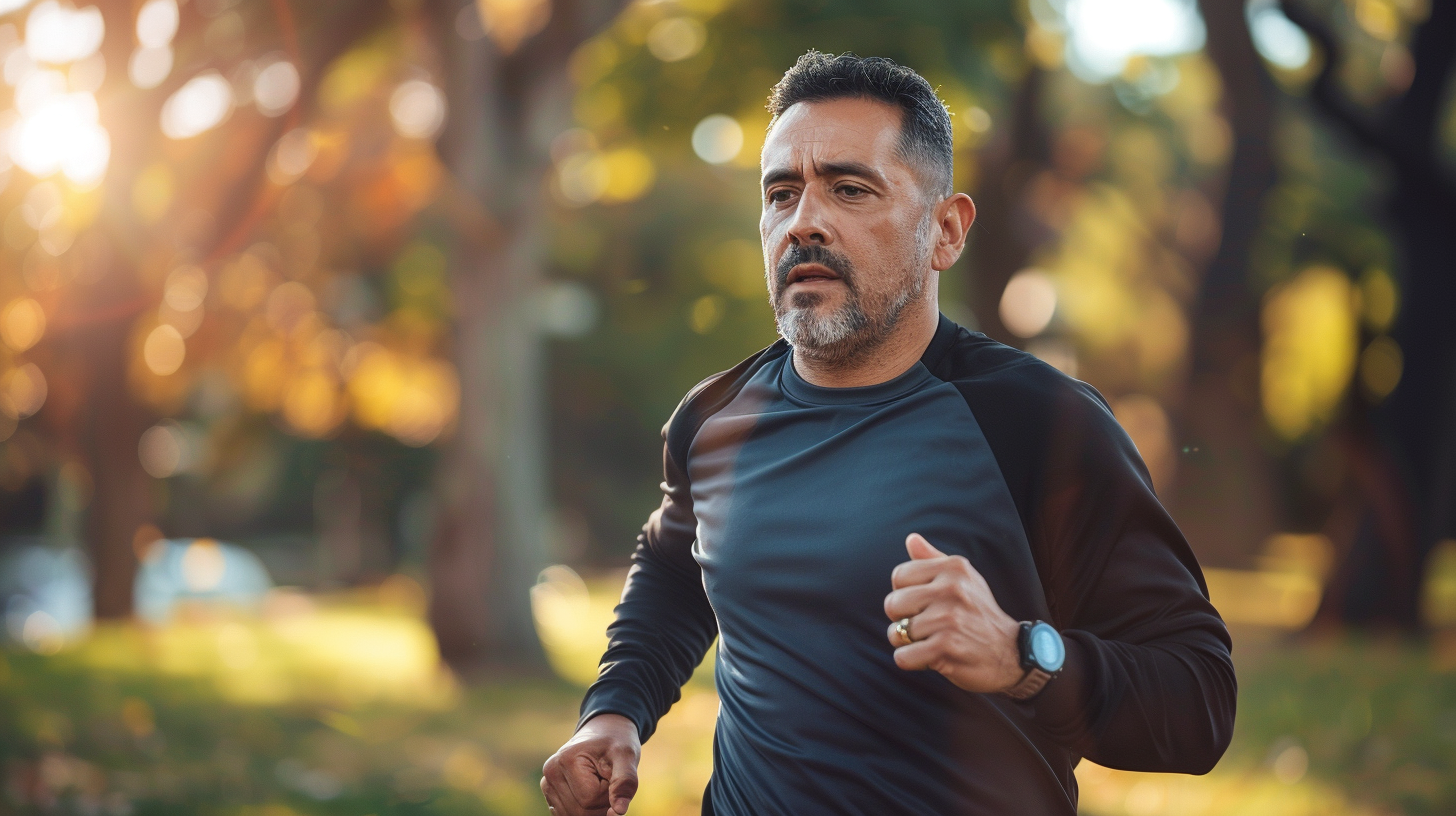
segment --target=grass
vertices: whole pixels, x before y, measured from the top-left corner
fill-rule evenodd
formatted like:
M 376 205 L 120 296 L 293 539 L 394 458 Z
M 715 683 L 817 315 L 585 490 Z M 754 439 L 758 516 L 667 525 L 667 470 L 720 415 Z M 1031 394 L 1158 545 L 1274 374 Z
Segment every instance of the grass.
M 98 630 L 87 642 L 50 656 L 9 652 L 0 665 L 0 745 L 9 804 L 19 813 L 154 814 L 355 814 L 520 814 L 537 812 L 539 764 L 573 729 L 579 689 L 567 683 L 498 685 L 462 690 L 440 669 L 427 628 L 413 611 L 354 598 L 259 619 L 225 618 L 185 621 L 159 631 L 120 625 Z
M 1077 771 L 1083 786 L 1082 809 L 1087 813 L 1144 815 L 1157 814 L 1436 814 L 1456 812 L 1456 676 L 1451 667 L 1451 642 L 1439 637 L 1434 643 L 1352 637 L 1306 641 L 1235 629 L 1240 684 L 1239 707 L 1233 745 L 1217 768 L 1205 777 L 1143 775 L 1111 771 L 1084 763 Z
M 563 681 L 460 688 L 439 667 L 413 591 L 398 582 L 377 593 L 329 600 L 283 596 L 258 618 L 192 616 L 162 630 L 115 625 L 50 656 L 10 651 L 0 661 L 0 761 L 5 779 L 0 813 L 181 814 L 248 816 L 431 814 L 545 814 L 537 787 L 541 762 L 568 736 L 617 586 L 616 578 L 588 585 L 561 573 L 537 590 L 538 627 Z M 1101 816 L 1172 814 L 1432 814 L 1456 812 L 1456 640 L 1437 638 L 1427 643 L 1349 638 L 1298 642 L 1262 629 L 1235 630 L 1242 693 L 1234 744 L 1217 770 L 1205 777 L 1137 775 L 1082 763 L 1082 811 Z M 702 670 L 644 750 L 641 791 L 631 811 L 642 816 L 694 814 L 711 766 L 711 733 L 717 705 L 709 673 Z

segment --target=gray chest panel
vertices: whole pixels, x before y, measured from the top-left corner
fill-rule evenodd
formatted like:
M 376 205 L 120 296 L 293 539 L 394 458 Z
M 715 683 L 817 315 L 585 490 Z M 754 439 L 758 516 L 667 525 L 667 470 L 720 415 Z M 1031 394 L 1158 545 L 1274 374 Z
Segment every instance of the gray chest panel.
M 841 767 L 882 788 L 907 761 L 929 767 L 950 763 L 941 779 L 955 780 L 976 747 L 965 744 L 969 733 L 999 721 L 988 700 L 963 692 L 932 672 L 905 672 L 894 665 L 883 606 L 893 567 L 908 559 L 903 540 L 916 531 L 945 553 L 965 555 L 986 578 L 1000 605 L 1016 619 L 1047 618 L 1046 605 L 1019 516 L 996 461 L 962 395 L 919 365 L 889 383 L 857 389 L 819 389 L 798 378 L 787 355 L 760 370 L 730 403 L 703 423 L 688 454 L 688 471 L 698 528 L 694 550 L 720 629 L 718 684 L 723 706 L 718 735 L 720 751 L 751 752 L 780 769 L 775 789 L 832 796 L 831 791 L 802 789 L 826 784 L 826 768 Z M 966 791 L 923 792 L 926 807 L 941 807 Z M 715 795 L 734 796 L 735 780 L 719 778 Z M 779 810 L 788 804 L 758 801 L 763 813 Z M 742 796 L 773 796 L 743 789 Z M 812 775 L 801 771 L 827 762 Z

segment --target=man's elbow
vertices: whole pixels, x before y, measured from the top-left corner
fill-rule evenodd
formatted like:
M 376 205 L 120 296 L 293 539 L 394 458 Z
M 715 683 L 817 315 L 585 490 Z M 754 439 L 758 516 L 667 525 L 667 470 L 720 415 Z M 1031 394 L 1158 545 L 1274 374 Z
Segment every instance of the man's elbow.
M 1235 720 L 1237 689 L 1231 665 L 1218 660 L 1218 667 L 1190 685 L 1168 713 L 1173 714 L 1173 710 L 1184 712 L 1182 716 L 1173 715 L 1161 723 L 1162 738 L 1155 740 L 1156 748 L 1144 767 L 1136 769 L 1155 772 L 1200 775 L 1208 774 L 1220 761 L 1231 743 Z
M 1222 758 L 1231 743 L 1235 721 L 1237 689 L 1230 667 L 1225 687 L 1205 699 L 1208 719 L 1205 727 L 1200 729 L 1197 737 L 1184 745 L 1179 757 L 1181 767 L 1173 772 L 1201 775 L 1209 773 Z
M 1191 746 L 1184 759 L 1186 766 L 1176 769 L 1175 772 L 1196 775 L 1205 775 L 1214 769 L 1223 756 L 1229 746 L 1232 734 L 1232 723 L 1222 729 L 1201 745 Z
M 1233 723 L 1218 723 L 1211 720 L 1207 729 L 1199 728 L 1195 734 L 1192 729 L 1162 743 L 1155 752 L 1139 760 L 1134 759 L 1125 763 L 1112 766 L 1140 772 L 1205 775 L 1214 769 L 1226 751 L 1230 743 Z

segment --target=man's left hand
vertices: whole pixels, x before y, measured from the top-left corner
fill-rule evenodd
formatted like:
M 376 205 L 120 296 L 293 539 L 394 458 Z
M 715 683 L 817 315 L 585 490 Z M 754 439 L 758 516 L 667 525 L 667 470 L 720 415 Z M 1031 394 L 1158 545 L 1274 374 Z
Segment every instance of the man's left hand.
M 906 538 L 906 548 L 912 560 L 898 565 L 891 574 L 893 591 L 885 597 L 884 608 L 891 621 L 887 636 L 896 649 L 893 656 L 898 667 L 908 670 L 934 669 L 962 689 L 974 692 L 998 692 L 1014 686 L 1023 676 L 1017 644 L 1020 624 L 1001 609 L 983 577 L 964 556 L 943 554 L 916 532 Z M 909 617 L 909 632 L 914 641 L 906 646 L 896 630 L 896 623 Z

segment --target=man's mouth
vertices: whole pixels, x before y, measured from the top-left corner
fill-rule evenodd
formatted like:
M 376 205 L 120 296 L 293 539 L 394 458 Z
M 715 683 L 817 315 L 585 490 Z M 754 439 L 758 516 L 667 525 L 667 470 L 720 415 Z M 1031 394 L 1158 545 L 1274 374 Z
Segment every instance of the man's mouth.
M 796 283 L 819 283 L 840 280 L 841 276 L 829 268 L 819 264 L 810 263 L 806 264 L 800 264 L 791 269 L 787 278 L 787 284 L 792 285 Z

